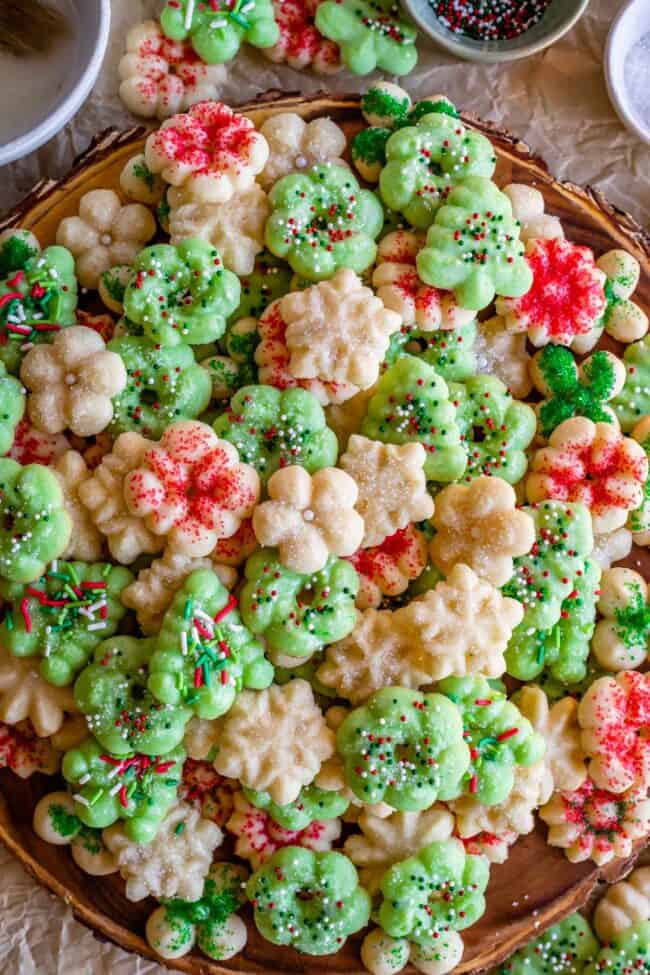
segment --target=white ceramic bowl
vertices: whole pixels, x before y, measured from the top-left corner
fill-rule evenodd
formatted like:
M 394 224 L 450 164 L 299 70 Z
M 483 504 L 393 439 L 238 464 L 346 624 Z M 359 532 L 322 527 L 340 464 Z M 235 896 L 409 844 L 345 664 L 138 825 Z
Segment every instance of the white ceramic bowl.
M 650 144 L 650 129 L 636 110 L 630 96 L 625 78 L 625 60 L 630 50 L 636 42 L 650 32 L 650 0 L 630 0 L 616 18 L 610 30 L 605 52 L 605 75 L 610 98 L 616 111 L 624 125 L 634 132 L 645 142 Z M 650 105 L 650 90 L 646 95 Z
M 13 133 L 10 141 L 0 145 L 0 166 L 22 157 L 35 150 L 57 134 L 77 112 L 90 93 L 98 77 L 108 42 L 111 15 L 110 0 L 71 0 L 70 5 L 73 11 L 74 23 L 74 41 L 71 46 L 72 56 L 65 68 L 65 79 L 54 105 L 44 105 L 42 116 L 26 120 L 25 132 Z M 2 133 L 0 124 L 0 141 Z

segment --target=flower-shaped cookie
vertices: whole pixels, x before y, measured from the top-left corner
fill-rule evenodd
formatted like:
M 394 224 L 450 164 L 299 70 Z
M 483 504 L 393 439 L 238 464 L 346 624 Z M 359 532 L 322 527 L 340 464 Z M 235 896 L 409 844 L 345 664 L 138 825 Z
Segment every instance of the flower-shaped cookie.
M 473 321 L 452 331 L 437 330 L 427 333 L 403 325 L 399 332 L 391 336 L 391 344 L 385 360 L 388 365 L 392 365 L 405 351 L 422 359 L 435 369 L 446 382 L 456 382 L 464 380 L 477 372 L 477 323 Z
M 405 19 L 398 4 L 391 0 L 325 0 L 317 7 L 315 21 L 316 27 L 324 36 L 337 43 L 341 50 L 341 60 L 350 71 L 358 75 L 368 74 L 378 69 L 397 75 L 407 75 L 417 64 L 418 54 L 415 44 L 417 33 L 413 25 Z
M 535 238 L 527 242 L 525 259 L 532 277 L 532 284 L 527 292 L 497 301 L 497 312 L 504 316 L 507 328 L 513 331 L 527 331 L 529 339 L 536 347 L 550 343 L 571 345 L 593 331 L 605 311 L 605 274 L 596 266 L 593 253 L 589 248 L 571 243 L 562 238 L 547 239 Z M 596 342 L 597 332 L 592 342 L 580 345 L 580 351 L 587 351 Z
M 412 580 L 416 579 L 426 569 L 428 554 L 427 537 L 412 524 L 389 536 L 378 546 L 359 550 L 349 557 L 360 578 L 360 587 L 356 605 L 361 610 L 371 607 L 379 607 L 384 597 L 391 597 L 399 595 L 405 591 Z
M 129 839 L 122 825 L 116 824 L 103 832 L 104 842 L 116 859 L 120 873 L 126 882 L 126 897 L 132 901 L 138 901 L 150 896 L 160 899 L 178 897 L 191 901 L 197 901 L 202 895 L 205 878 L 208 874 L 214 850 L 221 844 L 223 835 L 216 824 L 200 817 L 199 813 L 185 802 L 178 802 L 167 813 L 154 839 L 148 843 L 136 843 Z
M 273 800 L 281 805 L 294 801 L 302 788 L 313 780 L 322 763 L 334 754 L 334 734 L 327 726 L 321 711 L 315 702 L 311 688 L 305 680 L 297 679 L 283 686 L 272 685 L 268 690 L 242 692 L 224 719 L 214 767 L 223 775 L 240 779 L 242 785 L 256 790 L 269 792 Z
M 124 310 L 129 321 L 140 326 L 151 341 L 163 346 L 209 343 L 220 337 L 225 329 L 225 320 L 238 306 L 240 295 L 240 287 L 237 277 L 224 267 L 220 254 L 208 241 L 188 238 L 176 246 L 169 244 L 158 244 L 144 250 L 134 263 L 132 277 L 124 293 Z
M 372 975 L 397 975 L 410 962 L 415 970 L 426 974 L 441 975 L 451 971 L 460 963 L 464 950 L 464 944 L 461 936 L 456 931 L 446 930 L 440 932 L 438 938 L 430 944 L 423 946 L 410 942 L 405 938 L 394 938 L 385 933 L 380 926 L 372 930 L 365 936 L 360 949 L 361 962 Z
M 497 294 L 518 297 L 526 293 L 531 286 L 533 274 L 524 257 L 524 248 L 519 239 L 519 227 L 513 216 L 510 201 L 491 180 L 480 176 L 468 176 L 447 195 L 444 205 L 437 211 L 433 225 L 429 228 L 426 247 L 417 255 L 417 266 L 420 277 L 428 284 L 447 290 L 453 290 L 460 305 L 466 308 L 479 310 L 487 306 Z
M 120 187 L 127 199 L 144 204 L 148 206 L 157 207 L 161 202 L 166 187 L 160 176 L 151 172 L 146 163 L 144 153 L 139 153 L 127 161 L 120 175 Z
M 629 568 L 615 567 L 603 572 L 597 609 L 603 618 L 596 624 L 592 645 L 593 652 L 599 664 L 607 670 L 616 671 L 638 669 L 647 658 L 650 642 L 650 608 L 647 603 L 648 591 L 644 578 L 637 572 Z
M 589 775 L 597 787 L 619 794 L 633 787 L 647 790 L 650 783 L 650 674 L 642 674 L 635 671 L 624 671 L 615 676 L 605 676 L 593 682 L 580 702 L 578 718 L 582 731 L 582 745 L 590 760 Z
M 508 859 L 507 847 L 516 842 L 518 836 L 530 834 L 535 827 L 535 812 L 540 805 L 548 801 L 553 791 L 553 780 L 543 759 L 530 766 L 519 766 L 515 769 L 512 787 L 505 800 L 489 807 L 472 794 L 464 795 L 448 804 L 455 817 L 457 832 L 469 851 L 474 843 L 493 848 L 487 855 L 490 862 L 501 862 L 504 845 L 506 849 L 504 859 Z
M 312 475 L 299 466 L 291 466 L 277 472 L 268 480 L 267 489 L 270 500 L 258 505 L 253 515 L 253 527 L 258 540 L 262 546 L 277 546 L 282 563 L 288 568 L 301 573 L 318 572 L 324 568 L 330 556 L 349 556 L 359 547 L 364 533 L 363 519 L 354 509 L 358 493 L 355 481 L 345 472 L 335 468 L 324 468 Z
M 114 413 L 111 398 L 121 393 L 127 382 L 126 370 L 118 354 L 106 349 L 104 341 L 96 331 L 82 326 L 70 326 L 56 334 L 52 343 L 39 345 L 28 351 L 21 366 L 20 377 L 29 390 L 28 413 L 33 425 L 47 433 L 54 434 L 70 429 L 77 436 L 86 437 L 98 434 L 110 424 Z
M 36 733 L 30 721 L 23 721 L 11 726 L 0 721 L 0 767 L 9 769 L 22 779 L 28 778 L 35 772 L 52 775 L 58 771 L 61 756 L 49 739 L 40 738 Z
M 8 374 L 4 364 L 0 359 L 0 455 L 7 454 L 13 446 L 17 426 L 21 420 L 25 410 L 25 396 L 23 387 L 18 379 Z
M 271 0 L 212 0 L 208 3 L 197 3 L 193 0 L 168 0 L 161 14 L 161 27 L 167 36 L 178 41 L 189 39 L 196 53 L 208 64 L 221 64 L 235 57 L 243 41 L 260 48 L 269 48 L 279 40 L 279 30 L 275 20 Z
M 306 170 L 321 164 L 331 162 L 344 165 L 341 157 L 346 147 L 346 138 L 342 129 L 329 118 L 319 118 L 307 123 L 296 113 L 280 113 L 269 118 L 260 128 L 260 132 L 265 138 L 269 146 L 269 158 L 259 180 L 263 187 L 268 190 L 281 178 L 295 171 Z
M 409 523 L 421 521 L 431 517 L 434 510 L 434 502 L 426 490 L 424 467 L 426 459 L 426 450 L 420 443 L 410 443 L 402 445 L 385 444 L 354 434 L 349 440 L 346 452 L 340 459 L 340 465 L 356 482 L 359 492 L 356 508 L 363 519 L 366 528 L 362 545 L 368 547 L 381 544 L 385 538 L 406 527 Z
M 173 41 L 165 37 L 156 21 L 148 20 L 131 28 L 126 37 L 126 52 L 119 64 L 120 85 L 119 96 L 130 111 L 145 118 L 156 118 L 162 120 L 187 109 L 196 102 L 216 98 L 226 77 L 226 70 L 220 65 L 205 64 L 189 44 Z
M 280 38 L 272 47 L 263 49 L 263 54 L 272 61 L 278 63 L 286 63 L 291 67 L 298 70 L 309 67 L 318 74 L 328 74 L 337 72 L 341 68 L 339 47 L 334 43 L 326 39 L 315 26 L 314 19 L 316 11 L 321 0 L 273 0 L 275 18 L 280 31 Z
M 586 965 L 593 960 L 600 948 L 588 922 L 579 914 L 573 914 L 551 927 L 540 936 L 510 956 L 505 963 L 493 970 L 493 975 L 562 975 L 582 975 Z
M 0 720 L 12 726 L 29 719 L 37 735 L 42 738 L 55 734 L 63 724 L 66 714 L 77 712 L 71 689 L 64 687 L 56 687 L 39 676 L 33 659 L 15 657 L 0 645 Z
M 560 219 L 545 212 L 545 201 L 542 193 L 533 187 L 526 184 L 509 184 L 503 188 L 504 194 L 510 199 L 514 217 L 521 224 L 520 231 L 520 239 L 525 242 L 532 238 L 539 238 L 552 239 L 565 237 Z
M 619 341 L 627 344 L 642 339 L 648 331 L 648 315 L 630 299 L 638 284 L 640 276 L 640 265 L 635 257 L 623 250 L 615 249 L 605 253 L 596 261 L 597 267 L 606 274 L 605 290 L 606 306 L 601 323 L 608 335 Z
M 650 828 L 650 801 L 645 790 L 631 789 L 624 793 L 614 793 L 599 789 L 589 777 L 580 788 L 571 792 L 557 791 L 540 811 L 540 817 L 549 827 L 547 842 L 552 846 L 563 848 L 568 859 L 572 862 L 581 862 L 591 858 L 597 865 L 602 865 L 616 858 L 630 857 L 635 839 L 646 836 Z
M 459 562 L 468 565 L 482 578 L 496 586 L 504 585 L 513 573 L 513 557 L 526 554 L 532 547 L 535 537 L 535 526 L 529 515 L 516 508 L 516 492 L 507 482 L 499 478 L 480 476 L 466 485 L 457 484 L 447 486 L 436 496 L 436 506 L 432 521 L 436 533 L 431 543 L 431 556 L 435 565 L 446 575 Z
M 50 466 L 70 448 L 70 443 L 65 435 L 47 435 L 35 429 L 24 417 L 16 427 L 14 440 L 7 456 L 24 466 L 34 463 Z
M 648 956 L 650 952 L 650 921 L 646 920 L 631 926 L 613 938 L 610 943 L 603 947 L 585 971 L 585 975 L 596 975 L 600 972 L 607 971 L 615 975 L 623 975 L 630 972 L 644 972 L 648 965 Z
M 534 456 L 526 482 L 526 493 L 529 501 L 538 502 L 548 498 L 585 504 L 591 512 L 594 532 L 598 534 L 615 530 L 624 525 L 629 511 L 639 507 L 643 499 L 644 485 L 648 475 L 648 459 L 641 445 L 631 438 L 624 437 L 613 423 L 595 423 L 584 417 L 579 416 L 566 420 L 555 429 L 549 439 L 549 446 L 538 450 Z
M 176 115 L 164 122 L 160 129 L 149 136 L 145 149 L 145 162 L 154 175 L 160 174 L 165 181 L 175 187 L 184 186 L 198 201 L 224 203 L 253 186 L 257 175 L 264 169 L 268 156 L 268 146 L 251 121 L 219 102 L 203 101 L 191 107 L 187 113 Z
M 118 196 L 113 190 L 91 190 L 81 198 L 77 216 L 66 217 L 60 222 L 57 232 L 57 243 L 67 248 L 74 256 L 77 277 L 81 285 L 90 289 L 97 289 L 100 275 L 116 264 L 130 264 L 156 231 L 155 221 L 149 209 L 141 204 L 134 203 L 123 206 Z
M 346 796 L 340 793 L 323 789 L 314 784 L 302 788 L 296 801 L 285 805 L 280 805 L 274 802 L 268 793 L 244 788 L 243 792 L 247 800 L 258 809 L 262 809 L 270 816 L 274 823 L 289 831 L 302 830 L 316 821 L 335 820 L 347 810 L 350 801 Z
M 594 926 L 598 935 L 604 942 L 608 942 L 629 927 L 640 922 L 650 920 L 650 866 L 641 866 L 634 870 L 627 879 L 609 887 L 601 900 L 597 904 L 594 914 Z
M 259 495 L 259 479 L 253 467 L 240 462 L 237 450 L 225 440 L 220 440 L 210 427 L 197 421 L 186 421 L 169 425 L 158 444 L 148 449 L 142 457 L 141 465 L 127 473 L 124 482 L 124 497 L 130 513 L 144 520 L 147 529 L 155 535 L 166 537 L 168 547 L 183 554 L 199 557 L 207 555 L 213 550 L 219 538 L 227 538 L 235 533 L 242 519 L 251 514 Z
M 544 762 L 552 777 L 554 788 L 569 791 L 577 789 L 587 778 L 586 757 L 582 747 L 577 716 L 578 704 L 574 697 L 567 696 L 557 701 L 551 707 L 545 692 L 536 685 L 523 686 L 513 697 L 513 700 L 538 734 L 542 736 L 546 744 Z
M 376 255 L 375 239 L 384 225 L 383 208 L 374 193 L 360 188 L 357 180 L 347 167 L 328 162 L 311 168 L 308 172 L 291 174 L 278 181 L 269 194 L 272 212 L 266 226 L 266 245 L 272 253 L 287 260 L 296 273 L 310 281 L 316 281 L 331 278 L 334 272 L 342 268 L 361 273 L 373 263 Z
M 525 399 L 531 391 L 532 385 L 528 372 L 530 358 L 527 352 L 525 335 L 511 333 L 505 329 L 503 319 L 498 315 L 479 323 L 473 350 L 475 358 L 475 371 L 481 374 L 496 376 L 510 391 L 516 399 Z
M 624 386 L 619 395 L 613 400 L 612 406 L 619 420 L 623 432 L 629 432 L 646 416 L 650 413 L 650 335 L 645 338 L 628 346 L 623 355 L 623 359 L 626 370 L 626 378 Z

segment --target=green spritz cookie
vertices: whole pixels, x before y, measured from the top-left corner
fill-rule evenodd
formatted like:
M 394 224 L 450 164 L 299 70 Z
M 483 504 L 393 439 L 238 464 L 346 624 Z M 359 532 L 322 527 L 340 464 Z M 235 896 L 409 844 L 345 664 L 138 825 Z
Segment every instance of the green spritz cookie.
M 451 402 L 445 381 L 426 363 L 410 355 L 404 355 L 380 377 L 375 393 L 368 404 L 367 413 L 361 427 L 361 433 L 368 438 L 386 443 L 403 444 L 416 441 L 422 443 L 427 453 L 424 469 L 427 479 L 443 482 L 450 482 L 460 477 L 465 470 L 467 459 L 455 418 L 456 412 Z
M 286 259 L 295 272 L 309 281 L 317 281 L 329 278 L 341 267 L 362 273 L 374 262 L 376 254 L 375 239 L 382 229 L 384 218 L 382 204 L 372 191 L 360 189 L 358 182 L 347 167 L 326 162 L 306 172 L 290 174 L 279 180 L 268 195 L 272 211 L 266 223 L 265 237 L 268 249 L 278 257 Z
M 121 591 L 134 579 L 132 573 L 124 567 L 101 563 L 64 562 L 60 560 L 51 563 L 41 578 L 27 586 L 0 586 L 0 592 L 10 603 L 0 627 L 0 642 L 16 657 L 40 657 L 39 672 L 45 680 L 59 687 L 69 685 L 86 664 L 97 645 L 114 634 L 126 611 L 120 600 Z
M 163 619 L 155 650 L 149 662 L 148 688 L 156 699 L 168 705 L 185 705 L 199 717 L 210 721 L 227 712 L 242 688 L 263 689 L 273 683 L 273 665 L 265 658 L 263 647 L 255 641 L 240 619 L 235 600 L 211 570 L 200 570 L 190 574 L 177 592 Z
M 108 753 L 93 737 L 88 737 L 78 746 L 65 753 L 62 764 L 62 773 L 67 782 L 77 790 L 73 794 L 76 815 L 85 825 L 95 828 L 105 828 L 120 820 L 125 820 L 125 832 L 130 839 L 138 843 L 148 843 L 154 838 L 167 811 L 176 800 L 178 787 L 181 781 L 185 752 L 180 746 L 160 757 L 141 754 L 118 756 Z
M 415 44 L 417 32 L 414 26 L 404 18 L 399 5 L 393 0 L 326 0 L 318 5 L 315 20 L 316 30 L 339 45 L 343 62 L 350 71 L 358 75 L 368 74 L 378 69 L 399 76 L 407 74 L 417 65 L 418 55 Z
M 492 375 L 469 376 L 463 384 L 450 383 L 449 394 L 452 402 L 456 407 L 456 422 L 467 457 L 465 480 L 482 475 L 498 476 L 512 484 L 517 483 L 525 474 L 528 462 L 525 452 L 536 432 L 537 420 L 534 409 L 527 404 L 514 399 L 504 383 Z
M 79 709 L 86 717 L 89 729 L 102 746 L 118 757 L 135 751 L 150 755 L 164 755 L 179 745 L 183 738 L 185 726 L 192 713 L 188 707 L 167 705 L 155 700 L 148 688 L 148 662 L 156 646 L 156 639 L 139 639 L 127 636 L 118 636 L 103 642 L 95 650 L 92 663 L 81 672 L 74 686 L 75 701 Z
M 259 48 L 270 48 L 277 42 L 280 35 L 279 28 L 275 21 L 272 0 L 212 0 L 208 3 L 191 0 L 168 0 L 160 16 L 160 22 L 164 35 L 176 41 L 189 40 L 199 57 L 208 64 L 220 64 L 234 59 L 243 41 Z
M 641 418 L 650 413 L 650 334 L 643 339 L 627 346 L 623 355 L 623 359 L 626 370 L 626 380 L 623 388 L 616 398 L 612 400 L 611 405 L 618 418 L 622 431 L 628 434 Z
M 525 618 L 514 630 L 505 655 L 508 674 L 522 680 L 531 681 L 544 671 L 553 679 L 567 686 L 575 685 L 583 680 L 586 675 L 591 639 L 596 625 L 596 608 L 601 571 L 600 566 L 589 558 L 573 579 L 573 588 L 562 604 L 559 621 L 551 628 L 546 630 L 533 628 Z
M 284 829 L 295 831 L 306 829 L 312 822 L 337 818 L 347 810 L 350 801 L 337 792 L 324 790 L 312 784 L 301 789 L 299 796 L 294 802 L 286 805 L 279 805 L 273 801 L 269 793 L 257 791 L 244 787 L 243 791 L 247 800 L 253 805 L 267 812 L 270 817 Z
M 427 245 L 417 255 L 417 269 L 422 280 L 435 287 L 453 291 L 461 307 L 479 310 L 490 304 L 496 295 L 519 297 L 528 291 L 532 283 L 532 272 L 524 256 L 524 248 L 519 238 L 520 225 L 513 217 L 510 201 L 491 180 L 478 176 L 470 176 L 451 190 L 428 232 Z
M 223 334 L 228 316 L 236 309 L 240 299 L 240 286 L 237 276 L 226 269 L 217 250 L 208 242 L 197 239 L 188 239 L 175 246 L 170 244 L 159 244 L 146 248 L 140 253 L 133 266 L 133 276 L 124 293 L 124 308 L 126 316 L 130 321 L 143 328 L 145 334 L 151 341 L 164 346 L 174 346 L 183 343 L 193 345 L 213 342 Z
M 514 558 L 514 574 L 502 589 L 504 595 L 519 600 L 524 606 L 524 619 L 519 626 L 546 630 L 554 626 L 561 617 L 563 603 L 574 589 L 574 582 L 579 572 L 585 570 L 585 561 L 593 549 L 593 534 L 589 510 L 582 504 L 548 500 L 522 509 L 532 517 L 535 523 L 536 537 L 530 553 Z
M 586 965 L 590 963 L 599 951 L 599 945 L 588 922 L 579 914 L 573 914 L 547 930 L 542 935 L 514 953 L 500 966 L 492 970 L 491 975 L 581 975 Z
M 280 468 L 291 465 L 300 465 L 312 474 L 321 468 L 337 464 L 338 444 L 334 432 L 327 427 L 324 410 L 312 394 L 300 388 L 294 388 L 282 391 L 270 385 L 244 386 L 232 399 L 229 410 L 214 422 L 214 429 L 218 436 L 229 441 L 237 448 L 241 461 L 254 466 L 264 484 Z
M 489 863 L 486 857 L 467 854 L 460 840 L 452 838 L 428 844 L 416 855 L 393 865 L 386 873 L 381 883 L 382 900 L 378 912 L 378 921 L 384 931 L 393 937 L 403 937 L 415 944 L 426 946 L 435 942 L 444 931 L 460 931 L 475 923 L 483 914 L 486 906 L 484 894 L 489 878 Z
M 496 158 L 492 144 L 485 136 L 466 128 L 459 119 L 444 113 L 436 112 L 422 116 L 416 125 L 404 128 L 393 134 L 386 144 L 386 164 L 380 175 L 380 190 L 383 201 L 392 209 L 401 212 L 414 227 L 424 230 L 433 223 L 436 214 L 454 187 L 461 184 L 469 177 L 484 177 L 487 184 L 495 169 Z
M 609 944 L 601 948 L 595 958 L 584 970 L 584 975 L 601 975 L 605 973 L 609 975 L 650 975 L 650 920 L 645 920 L 632 925 L 613 937 Z
M 229 356 L 215 355 L 201 361 L 200 365 L 206 372 L 210 379 L 214 406 L 226 407 L 231 398 L 240 388 L 253 384 L 257 381 L 257 369 L 254 364 L 237 362 Z M 221 413 L 220 409 L 212 419 L 204 418 L 204 422 L 213 422 Z
M 107 348 L 121 356 L 127 372 L 127 383 L 123 391 L 113 399 L 114 416 L 109 431 L 115 437 L 124 432 L 133 431 L 158 440 L 169 425 L 178 421 L 197 417 L 209 405 L 211 394 L 211 380 L 205 369 L 196 363 L 191 347 L 184 345 L 159 347 L 145 338 L 128 335 L 112 340 Z
M 63 494 L 57 478 L 47 467 L 39 464 L 21 465 L 9 458 L 0 458 L 0 578 L 17 583 L 28 583 L 38 578 L 44 573 L 47 563 L 61 555 L 68 545 L 72 529 L 72 522 L 65 508 Z
M 547 437 L 566 419 L 576 416 L 586 417 L 595 422 L 612 422 L 612 414 L 605 404 L 610 400 L 616 384 L 616 374 L 610 356 L 602 350 L 597 350 L 579 373 L 573 354 L 569 349 L 558 345 L 548 344 L 535 355 L 535 367 L 543 380 L 545 399 L 539 410 L 539 419 L 542 434 Z
M 331 703 L 330 699 L 338 697 L 335 689 L 323 685 L 317 676 L 318 669 L 323 662 L 325 655 L 322 650 L 310 656 L 304 663 L 297 666 L 282 667 L 275 664 L 275 673 L 274 680 L 276 684 L 283 685 L 295 679 L 304 679 L 311 685 L 317 700 L 321 703 L 324 711 Z
M 341 724 L 337 732 L 337 750 L 344 763 L 347 783 L 358 797 L 368 803 L 384 802 L 400 811 L 413 811 L 427 808 L 438 799 L 447 800 L 458 796 L 462 790 L 462 779 L 469 765 L 469 750 L 463 739 L 463 724 L 460 710 L 446 697 L 437 693 L 427 694 L 399 687 L 388 687 L 371 694 L 366 704 L 352 711 Z
M 279 850 L 248 880 L 247 895 L 253 906 L 255 923 L 262 936 L 273 944 L 288 945 L 302 953 L 321 956 L 335 953 L 342 947 L 348 936 L 363 928 L 368 923 L 370 912 L 370 896 L 359 885 L 357 871 L 347 856 L 337 852 L 315 852 L 300 847 L 290 846 Z
M 234 358 L 239 359 L 238 353 L 242 351 L 236 340 L 231 347 L 229 340 L 231 329 L 240 319 L 250 317 L 259 318 L 270 304 L 291 291 L 292 270 L 286 264 L 265 249 L 255 260 L 254 268 L 251 273 L 239 276 L 241 293 L 239 305 L 230 316 L 226 333 L 226 346 L 228 353 Z
M 40 252 L 40 245 L 37 238 L 30 231 L 18 228 L 0 233 L 0 278 L 4 278 L 11 273 L 25 268 L 28 262 L 37 257 Z
M 75 323 L 75 311 L 77 304 L 77 284 L 74 268 L 74 259 L 68 250 L 60 246 L 52 246 L 29 258 L 22 267 L 10 271 L 0 281 L 0 359 L 10 372 L 17 373 L 27 347 L 47 341 L 61 328 Z
M 545 749 L 544 739 L 534 731 L 530 723 L 504 693 L 497 690 L 483 676 L 449 677 L 438 683 L 438 690 L 456 704 L 461 713 L 464 730 L 464 738 L 470 750 L 470 763 L 463 780 L 463 791 L 485 806 L 491 806 L 503 802 L 511 792 L 516 768 L 520 766 L 529 766 L 542 759 Z
M 0 358 L 0 454 L 5 454 L 10 450 L 14 440 L 16 427 L 22 418 L 25 410 L 25 393 L 21 382 L 16 378 L 8 374 L 5 366 Z
M 356 619 L 355 602 L 359 586 L 359 580 L 356 571 L 348 561 L 331 556 L 321 572 L 306 575 L 298 573 L 283 566 L 274 549 L 260 549 L 247 560 L 245 571 L 246 582 L 240 596 L 240 611 L 245 624 L 254 634 L 261 635 L 269 648 L 275 652 L 295 657 L 307 656 L 322 649 L 326 645 L 342 639 L 352 631 Z
M 389 351 L 395 362 L 401 353 L 401 349 L 420 358 L 427 363 L 447 382 L 460 382 L 476 373 L 475 343 L 477 335 L 477 326 L 475 321 L 471 321 L 452 331 L 440 330 L 426 333 L 414 328 L 403 327 Z

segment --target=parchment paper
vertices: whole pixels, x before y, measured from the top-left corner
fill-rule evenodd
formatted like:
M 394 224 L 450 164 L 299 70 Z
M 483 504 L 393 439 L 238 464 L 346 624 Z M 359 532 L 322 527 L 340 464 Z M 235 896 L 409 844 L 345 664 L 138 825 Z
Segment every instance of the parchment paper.
M 587 12 L 575 29 L 554 47 L 533 58 L 508 65 L 481 66 L 455 60 L 433 47 L 421 42 L 419 69 L 402 82 L 416 97 L 443 91 L 462 107 L 513 131 L 546 159 L 554 176 L 598 187 L 614 203 L 630 212 L 643 224 L 650 224 L 650 149 L 622 127 L 609 103 L 602 71 L 602 59 L 607 30 L 621 3 L 616 0 L 592 0 Z M 91 934 L 73 919 L 67 906 L 36 886 L 9 853 L 0 846 L 0 975 L 163 975 L 163 969 L 94 940 Z M 68 129 L 31 157 L 4 169 L 0 183 L 0 211 L 8 208 L 20 199 L 40 177 L 63 175 L 96 133 L 108 126 L 126 127 L 134 123 L 117 98 L 117 65 L 123 51 L 126 29 L 159 9 L 161 0 L 113 0 L 113 28 L 104 71 L 89 101 Z M 272 87 L 308 93 L 327 87 L 332 91 L 347 92 L 358 90 L 368 83 L 344 73 L 327 79 L 272 65 L 257 53 L 243 52 L 233 66 L 221 97 L 234 104 L 253 98 L 259 91 Z

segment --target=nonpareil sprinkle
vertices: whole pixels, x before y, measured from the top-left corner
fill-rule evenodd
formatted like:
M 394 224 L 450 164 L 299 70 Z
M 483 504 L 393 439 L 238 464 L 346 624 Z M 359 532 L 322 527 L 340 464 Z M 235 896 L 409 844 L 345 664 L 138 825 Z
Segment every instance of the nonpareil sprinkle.
M 454 33 L 481 41 L 511 40 L 524 33 L 540 22 L 552 0 L 492 0 L 428 0 L 440 23 Z

